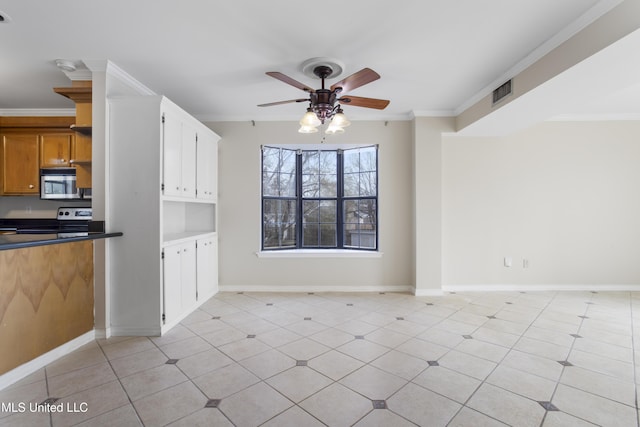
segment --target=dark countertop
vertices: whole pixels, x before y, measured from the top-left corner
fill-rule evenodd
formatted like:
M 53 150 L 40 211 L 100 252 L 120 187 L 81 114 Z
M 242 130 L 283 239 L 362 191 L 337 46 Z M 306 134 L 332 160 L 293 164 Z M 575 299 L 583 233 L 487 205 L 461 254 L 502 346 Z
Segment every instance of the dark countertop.
M 24 248 L 47 245 L 82 241 L 99 239 L 122 236 L 123 232 L 88 232 L 81 235 L 72 235 L 68 233 L 50 234 L 0 234 L 0 250 L 7 250 Z

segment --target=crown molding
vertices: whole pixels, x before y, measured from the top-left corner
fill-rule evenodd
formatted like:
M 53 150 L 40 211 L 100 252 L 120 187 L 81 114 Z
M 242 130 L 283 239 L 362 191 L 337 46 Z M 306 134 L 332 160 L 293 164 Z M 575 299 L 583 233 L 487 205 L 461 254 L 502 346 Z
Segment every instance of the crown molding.
M 555 116 L 546 120 L 547 121 L 617 121 L 640 121 L 640 113 L 622 113 L 618 114 L 564 114 Z

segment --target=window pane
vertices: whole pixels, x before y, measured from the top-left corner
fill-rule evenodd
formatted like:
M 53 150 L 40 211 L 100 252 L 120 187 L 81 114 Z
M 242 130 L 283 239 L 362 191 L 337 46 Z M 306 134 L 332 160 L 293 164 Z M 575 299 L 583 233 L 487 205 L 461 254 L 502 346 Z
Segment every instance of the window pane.
M 283 173 L 279 175 L 280 184 L 279 187 L 279 196 L 286 197 L 295 197 L 296 193 L 295 178 L 295 173 Z
M 344 173 L 351 173 L 359 171 L 359 150 L 355 149 L 344 150 L 343 155 L 344 169 Z
M 337 151 L 321 151 L 320 154 L 319 162 L 319 167 L 318 172 L 322 173 L 333 174 L 335 175 L 337 172 Z
M 279 196 L 278 174 L 270 171 L 264 171 L 263 174 L 263 196 Z
M 337 219 L 337 211 L 336 207 L 337 207 L 336 201 L 321 201 L 319 207 L 319 221 L 322 223 L 331 223 L 335 224 Z
M 359 196 L 376 196 L 377 192 L 377 181 L 376 172 L 365 172 L 360 174 Z
M 376 244 L 377 226 L 376 199 L 362 199 L 360 200 L 350 200 L 344 202 L 344 246 L 369 249 L 376 249 Z
M 302 154 L 302 174 L 316 174 L 319 170 L 319 152 L 315 151 L 304 151 Z
M 303 238 L 302 247 L 315 247 L 319 246 L 318 243 L 318 224 L 304 224 L 303 229 Z
M 288 247 L 295 246 L 296 234 L 296 205 L 295 200 L 288 200 L 266 199 L 263 204 L 263 246 L 266 248 Z
M 290 174 L 295 174 L 296 168 L 296 150 L 281 149 L 281 165 L 280 172 Z
M 319 176 L 316 174 L 303 174 L 302 179 L 302 198 L 312 198 L 319 197 Z
M 360 164 L 359 168 L 360 172 L 367 172 L 376 171 L 377 167 L 376 166 L 376 153 L 377 149 L 374 147 L 363 148 L 358 150 L 360 155 Z
M 320 190 L 319 197 L 326 198 L 333 197 L 337 197 L 337 176 L 334 172 L 334 174 L 321 174 L 319 178 L 320 182 Z
M 346 174 L 345 172 L 343 181 L 344 185 L 344 197 L 355 197 L 359 195 L 359 173 L 352 173 Z
M 279 170 L 280 151 L 281 150 L 277 148 L 263 147 L 262 155 L 263 165 L 263 172 L 267 171 L 271 172 L 275 172 Z
M 303 203 L 303 223 L 317 223 L 319 220 L 319 201 L 313 200 L 309 201 L 305 200 Z
M 320 242 L 319 246 L 326 247 L 336 247 L 337 243 L 337 232 L 335 224 L 320 224 Z

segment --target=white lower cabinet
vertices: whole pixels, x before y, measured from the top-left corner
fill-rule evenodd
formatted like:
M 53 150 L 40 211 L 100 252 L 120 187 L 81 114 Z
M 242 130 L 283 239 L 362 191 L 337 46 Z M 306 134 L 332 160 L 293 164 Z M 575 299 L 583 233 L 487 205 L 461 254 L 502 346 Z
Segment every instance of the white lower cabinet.
M 199 298 L 208 298 L 218 292 L 217 256 L 217 240 L 215 236 L 209 236 L 197 240 L 197 278 L 198 294 Z
M 217 292 L 217 240 L 215 234 L 206 237 L 195 239 L 185 242 L 166 245 L 163 251 L 163 321 L 165 325 L 171 325 L 195 309 L 200 302 L 209 298 Z

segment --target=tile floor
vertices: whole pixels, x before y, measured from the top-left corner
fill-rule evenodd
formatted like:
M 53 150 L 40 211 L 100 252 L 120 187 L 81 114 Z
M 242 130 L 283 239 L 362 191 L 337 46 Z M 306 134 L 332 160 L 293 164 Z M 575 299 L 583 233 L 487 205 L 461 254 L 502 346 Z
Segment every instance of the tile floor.
M 119 337 L 93 342 L 1 392 L 1 426 L 278 426 L 538 426 L 638 426 L 637 385 L 640 381 L 635 367 L 640 364 L 640 332 L 640 294 L 625 292 L 537 292 L 449 293 L 441 297 L 419 297 L 396 293 L 341 294 L 337 293 L 246 293 L 219 293 L 163 337 Z M 63 412 L 31 411 L 44 403 Z

